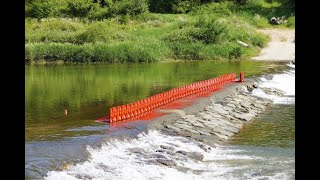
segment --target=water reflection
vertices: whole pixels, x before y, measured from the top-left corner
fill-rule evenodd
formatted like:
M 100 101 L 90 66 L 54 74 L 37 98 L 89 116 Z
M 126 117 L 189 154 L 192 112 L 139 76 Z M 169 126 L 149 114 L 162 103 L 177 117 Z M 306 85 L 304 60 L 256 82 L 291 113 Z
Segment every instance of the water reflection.
M 154 94 L 197 81 L 214 77 L 226 73 L 244 71 L 246 77 L 254 76 L 267 73 L 273 73 L 281 70 L 286 67 L 284 63 L 277 63 L 250 61 L 191 61 L 187 62 L 178 62 L 147 64 L 109 64 L 87 65 L 83 64 L 77 65 L 27 65 L 25 68 L 25 91 L 26 141 L 43 140 L 48 140 L 51 135 L 60 133 L 65 129 L 91 125 L 97 125 L 94 120 L 107 114 L 110 107 L 133 102 Z M 72 136 L 73 133 L 61 135 Z M 65 116 L 65 110 L 69 111 Z

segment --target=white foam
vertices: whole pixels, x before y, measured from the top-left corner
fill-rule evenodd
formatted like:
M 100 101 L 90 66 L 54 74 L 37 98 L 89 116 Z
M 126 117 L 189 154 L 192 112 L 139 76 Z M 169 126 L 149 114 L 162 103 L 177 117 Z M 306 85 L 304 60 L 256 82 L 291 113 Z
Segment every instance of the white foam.
M 263 87 L 272 89 L 273 90 L 279 90 L 283 92 L 285 96 L 281 96 L 266 94 L 262 89 L 258 88 L 253 90 L 252 93 L 253 95 L 264 98 L 272 100 L 274 104 L 291 104 L 295 103 L 295 71 L 296 70 L 292 69 L 282 73 L 273 75 L 272 79 L 270 80 L 265 79 L 267 78 L 261 77 L 259 80 L 259 87 Z M 290 65 L 290 67 L 294 68 L 294 65 Z
M 248 175 L 250 174 L 245 175 L 247 179 L 254 180 L 260 180 L 264 179 L 271 180 L 284 180 L 293 179 L 293 177 L 290 177 L 288 174 L 284 173 L 276 173 L 275 175 L 265 176 L 256 176 Z
M 211 147 L 211 151 L 207 152 L 203 149 L 199 147 L 196 143 L 182 137 L 164 135 L 156 131 L 150 131 L 146 134 L 142 133 L 135 139 L 128 141 L 114 140 L 105 144 L 100 148 L 95 149 L 88 147 L 87 149 L 90 154 L 90 159 L 80 164 L 78 164 L 62 171 L 50 171 L 45 179 L 50 180 L 55 180 L 59 179 L 70 180 L 87 177 L 95 179 L 140 179 L 179 179 L 184 180 L 199 179 L 228 179 L 232 178 L 232 171 L 243 168 L 244 167 L 233 167 L 224 165 L 221 161 L 236 160 L 242 160 L 259 159 L 259 157 L 242 155 L 237 154 L 242 150 L 233 150 L 219 146 L 215 148 Z M 204 155 L 203 161 L 196 161 L 186 156 L 176 154 L 173 156 L 163 153 L 162 153 L 166 158 L 174 161 L 176 165 L 183 168 L 187 168 L 186 172 L 180 171 L 174 168 L 156 164 L 148 163 L 153 158 L 136 153 L 131 153 L 129 148 L 140 148 L 144 150 L 146 155 L 150 155 L 156 153 L 156 149 L 160 149 L 160 144 L 174 148 L 174 152 L 180 150 L 191 152 L 197 152 Z M 196 173 L 193 171 L 201 171 L 201 173 Z
M 295 68 L 295 63 L 294 65 L 291 61 L 289 64 L 286 65 L 292 68 Z

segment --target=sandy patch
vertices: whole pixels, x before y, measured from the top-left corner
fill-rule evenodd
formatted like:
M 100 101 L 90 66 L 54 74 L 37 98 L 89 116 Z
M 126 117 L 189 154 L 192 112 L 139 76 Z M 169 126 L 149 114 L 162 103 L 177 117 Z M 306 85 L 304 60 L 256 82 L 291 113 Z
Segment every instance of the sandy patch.
M 272 41 L 268 43 L 267 47 L 263 48 L 259 56 L 257 56 L 250 59 L 257 60 L 280 61 L 290 61 L 295 59 L 295 30 L 287 29 L 265 29 L 261 30 L 257 30 L 270 36 Z

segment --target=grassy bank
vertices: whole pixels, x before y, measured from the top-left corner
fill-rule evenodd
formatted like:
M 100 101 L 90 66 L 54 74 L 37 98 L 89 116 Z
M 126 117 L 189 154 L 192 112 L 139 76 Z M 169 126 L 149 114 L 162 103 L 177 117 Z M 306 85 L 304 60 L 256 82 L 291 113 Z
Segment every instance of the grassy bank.
M 264 28 L 273 27 L 268 22 L 269 16 L 290 16 L 289 21 L 286 25 L 280 25 L 280 27 L 294 27 L 294 15 L 288 5 L 276 1 L 270 3 L 260 0 L 255 1 L 250 1 L 244 5 L 240 5 L 229 1 L 218 3 L 210 3 L 192 8 L 188 13 L 180 14 L 161 14 L 146 12 L 138 13 L 133 15 L 129 14 L 99 19 L 92 18 L 93 15 L 79 18 L 71 17 L 48 17 L 39 19 L 31 18 L 25 18 L 26 34 L 25 57 L 27 61 L 37 62 L 43 60 L 53 62 L 60 60 L 67 62 L 106 62 L 111 63 L 134 62 L 149 62 L 162 61 L 167 59 L 186 60 L 236 59 L 251 57 L 258 54 L 261 48 L 265 46 L 269 38 L 262 34 L 255 31 L 256 28 Z M 239 40 L 249 44 L 248 48 L 241 46 L 237 41 Z

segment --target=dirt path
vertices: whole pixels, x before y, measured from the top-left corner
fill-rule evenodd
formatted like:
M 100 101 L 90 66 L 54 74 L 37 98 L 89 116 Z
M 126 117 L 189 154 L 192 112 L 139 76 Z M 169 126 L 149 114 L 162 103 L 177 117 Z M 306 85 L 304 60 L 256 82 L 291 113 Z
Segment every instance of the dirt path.
M 280 61 L 289 61 L 294 60 L 295 56 L 295 30 L 287 29 L 266 29 L 262 30 L 257 30 L 268 35 L 272 38 L 271 42 L 268 43 L 267 47 L 263 48 L 259 56 L 257 56 L 250 59 L 257 60 Z

